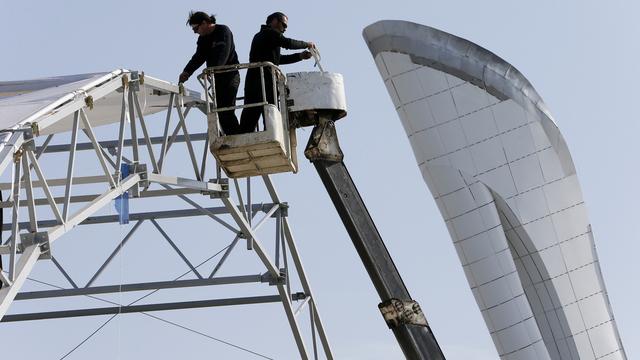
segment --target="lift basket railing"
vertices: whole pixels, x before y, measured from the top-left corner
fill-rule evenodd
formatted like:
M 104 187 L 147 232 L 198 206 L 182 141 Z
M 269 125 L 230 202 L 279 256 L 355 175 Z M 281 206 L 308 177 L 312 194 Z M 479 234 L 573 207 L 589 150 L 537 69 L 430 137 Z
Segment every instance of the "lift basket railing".
M 281 113 L 287 113 L 281 110 L 286 109 L 286 101 L 283 95 L 278 102 L 278 93 L 283 94 L 286 87 L 286 77 L 277 66 L 270 62 L 258 62 L 254 63 L 246 63 L 231 65 L 225 65 L 207 68 L 198 76 L 198 80 L 205 91 L 205 99 L 207 106 L 207 115 L 224 111 L 263 106 L 268 104 L 265 80 L 265 69 L 269 70 L 271 77 L 273 100 L 272 104 L 276 106 Z M 259 68 L 260 72 L 260 77 L 262 101 L 254 103 L 244 103 L 240 105 L 218 108 L 215 87 L 215 75 L 242 70 L 247 70 L 253 68 Z M 219 131 L 220 127 L 216 121 L 217 129 L 215 130 Z M 238 97 L 237 100 L 244 100 L 244 97 Z
M 198 78 L 205 91 L 205 95 L 208 129 L 208 145 L 209 149 L 216 159 L 219 167 L 223 169 L 228 176 L 233 178 L 262 175 L 285 172 L 297 172 L 298 167 L 295 149 L 297 145 L 295 129 L 290 127 L 289 120 L 289 105 L 287 85 L 287 78 L 274 63 L 266 62 L 258 62 L 206 68 Z M 225 73 L 234 72 L 240 70 L 257 72 L 258 68 L 260 76 L 261 100 L 254 103 L 246 103 L 246 96 L 235 99 L 245 101 L 242 105 L 218 107 L 216 89 L 216 76 Z M 263 115 L 264 130 L 239 134 L 222 134 L 219 119 L 219 112 L 259 107 Z

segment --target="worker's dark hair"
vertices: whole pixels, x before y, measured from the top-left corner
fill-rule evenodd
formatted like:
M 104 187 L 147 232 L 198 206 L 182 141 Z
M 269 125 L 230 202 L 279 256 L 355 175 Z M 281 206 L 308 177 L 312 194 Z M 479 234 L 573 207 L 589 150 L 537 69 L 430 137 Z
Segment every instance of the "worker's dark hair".
M 277 19 L 280 21 L 284 21 L 284 18 L 287 17 L 284 13 L 280 12 L 274 12 L 268 16 L 266 20 L 266 24 L 268 25 L 274 20 L 272 19 Z
M 215 15 L 209 15 L 204 12 L 200 11 L 194 12 L 195 11 L 190 11 L 188 19 L 186 23 L 187 26 L 198 24 L 202 23 L 204 21 L 208 23 L 216 24 L 216 20 Z

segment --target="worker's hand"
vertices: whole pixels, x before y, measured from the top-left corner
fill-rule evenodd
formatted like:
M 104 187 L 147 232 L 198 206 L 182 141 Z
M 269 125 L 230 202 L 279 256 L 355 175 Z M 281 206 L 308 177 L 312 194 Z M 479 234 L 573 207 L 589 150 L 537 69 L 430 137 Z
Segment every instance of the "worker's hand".
M 182 72 L 179 76 L 179 83 L 183 83 L 187 81 L 191 75 L 186 72 Z
M 316 47 L 315 43 L 311 42 L 306 43 L 308 44 L 307 49 L 316 49 Z
M 305 60 L 311 58 L 312 56 L 311 52 L 309 51 L 304 51 L 300 53 L 300 55 L 301 59 Z

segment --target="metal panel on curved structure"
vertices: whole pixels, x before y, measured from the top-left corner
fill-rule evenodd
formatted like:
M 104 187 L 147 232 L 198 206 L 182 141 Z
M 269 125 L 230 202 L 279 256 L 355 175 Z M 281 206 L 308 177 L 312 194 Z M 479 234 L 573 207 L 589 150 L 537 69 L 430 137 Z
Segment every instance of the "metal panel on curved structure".
M 572 160 L 566 144 L 543 101 L 523 75 L 501 58 L 469 41 L 429 27 L 404 21 L 381 21 L 366 27 L 363 33 L 408 136 L 421 172 L 444 218 L 469 283 L 501 359 L 626 359 L 601 274 L 586 209 Z

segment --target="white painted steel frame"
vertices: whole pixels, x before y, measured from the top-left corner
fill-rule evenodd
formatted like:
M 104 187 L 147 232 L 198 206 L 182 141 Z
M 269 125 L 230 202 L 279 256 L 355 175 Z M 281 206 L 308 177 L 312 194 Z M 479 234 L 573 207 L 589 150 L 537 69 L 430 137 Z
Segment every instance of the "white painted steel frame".
M 317 343 L 319 338 L 327 360 L 334 358 L 286 216 L 282 211 L 288 207 L 279 198 L 269 176 L 262 178 L 273 203 L 267 208 L 253 204 L 250 179 L 247 179 L 246 206 L 236 181 L 236 188 L 240 206 L 233 198 L 223 195 L 229 192 L 219 183 L 203 181 L 208 150 L 205 144 L 202 162 L 198 165 L 191 136 L 187 128 L 186 115 L 193 106 L 205 109 L 198 103 L 185 104 L 184 96 L 176 86 L 151 78 L 145 80 L 147 85 L 170 93 L 162 137 L 152 138 L 146 125 L 136 90 L 139 80 L 129 80 L 127 72 L 105 75 L 105 82 L 98 88 L 85 92 L 85 98 L 66 99 L 64 105 L 55 103 L 56 112 L 44 117 L 45 111 L 38 115 L 38 130 L 43 131 L 69 115 L 74 115 L 70 145 L 53 145 L 57 152 L 68 152 L 67 177 L 63 179 L 47 178 L 42 169 L 40 156 L 46 152 L 53 135 L 46 137 L 39 149 L 35 145 L 36 134 L 31 134 L 32 126 L 26 121 L 20 129 L 11 129 L 0 150 L 0 172 L 13 161 L 13 181 L 9 184 L 0 184 L 0 189 L 12 189 L 12 196 L 2 204 L 12 209 L 11 235 L 5 244 L 0 246 L 0 255 L 10 256 L 9 273 L 0 272 L 0 280 L 3 286 L 0 292 L 0 320 L 5 315 L 39 259 L 47 255 L 72 287 L 68 291 L 84 289 L 90 292 L 95 281 L 133 235 L 145 219 L 149 219 L 161 235 L 200 280 L 215 283 L 214 275 L 220 269 L 240 238 L 246 239 L 265 267 L 268 277 L 276 288 L 302 359 L 318 358 Z M 191 212 L 181 210 L 135 214 L 141 218 L 85 285 L 80 288 L 60 262 L 50 255 L 55 242 L 78 225 L 97 223 L 92 216 L 128 190 L 142 198 L 153 196 L 178 197 L 194 208 Z M 189 260 L 156 219 L 195 215 L 206 215 L 231 231 L 236 235 L 210 275 L 206 279 Z M 116 91 L 122 91 L 121 113 L 116 141 L 108 143 L 116 146 L 106 146 L 96 137 L 96 129 L 92 126 L 90 106 L 85 100 L 89 95 L 95 101 Z M 175 142 L 185 142 L 196 179 L 188 179 L 165 174 L 167 153 Z M 80 176 L 74 173 L 77 152 L 92 149 L 97 158 L 95 171 L 103 175 Z M 272 218 L 276 223 L 276 252 L 272 258 L 255 232 Z M 293 268 L 302 285 L 304 301 L 295 311 L 291 299 L 298 299 L 301 293 L 292 293 L 287 258 L 293 260 Z M 312 352 L 308 351 L 296 316 L 308 309 L 310 317 Z M 206 208 L 184 195 L 196 193 L 221 198 L 224 208 Z M 103 193 L 92 195 L 74 195 L 77 185 L 104 184 L 106 189 Z M 152 169 L 136 168 L 136 160 L 140 160 L 139 143 L 145 144 Z M 54 217 L 53 221 L 38 219 L 36 213 L 37 206 L 49 206 Z M 133 164 L 133 173 L 122 180 L 120 170 L 121 164 Z M 172 109 L 178 112 L 178 123 L 173 132 L 169 133 Z M 81 125 L 90 142 L 85 144 L 78 144 L 78 131 Z M 64 197 L 54 197 L 51 190 L 53 186 L 64 186 Z M 27 207 L 28 220 L 25 224 L 19 222 L 20 207 Z M 60 290 L 43 291 L 44 297 L 65 296 Z M 218 217 L 222 213 L 231 214 L 235 224 L 230 224 Z M 125 148 L 132 147 L 134 164 L 124 156 Z M 34 187 L 41 188 L 46 198 L 35 199 Z M 259 209 L 266 214 L 257 222 L 252 221 Z M 165 190 L 148 190 L 151 183 L 159 184 Z M 157 285 L 156 289 L 173 287 L 170 281 Z M 161 144 L 160 154 L 155 154 L 153 144 Z M 77 202 L 84 204 L 73 212 L 71 204 Z M 142 129 L 142 138 L 137 137 L 137 123 Z M 29 318 L 30 314 L 18 314 L 11 317 Z M 21 188 L 25 189 L 26 199 L 21 199 Z M 38 180 L 32 181 L 31 170 L 36 174 Z M 284 259 L 284 268 L 280 268 L 280 258 Z M 125 138 L 129 126 L 130 141 Z M 198 133 L 197 140 L 207 139 Z M 31 243 L 28 238 L 42 239 Z M 234 302 L 221 300 L 228 305 Z M 157 308 L 163 308 L 163 304 L 157 304 Z M 239 277 L 237 281 L 248 282 Z M 181 129 L 184 135 L 177 136 Z

